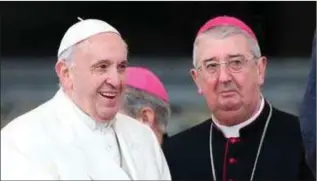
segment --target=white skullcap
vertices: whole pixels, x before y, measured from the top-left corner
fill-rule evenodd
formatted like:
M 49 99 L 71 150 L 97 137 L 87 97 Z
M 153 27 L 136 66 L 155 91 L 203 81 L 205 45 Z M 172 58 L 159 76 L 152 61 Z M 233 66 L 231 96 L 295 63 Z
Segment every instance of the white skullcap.
M 64 35 L 60 44 L 58 52 L 58 56 L 59 56 L 68 48 L 92 36 L 101 33 L 108 32 L 115 33 L 119 35 L 121 34 L 114 28 L 114 27 L 107 23 L 103 21 L 95 19 L 91 19 L 83 20 L 79 18 L 78 18 L 80 21 L 76 23 L 69 28 Z

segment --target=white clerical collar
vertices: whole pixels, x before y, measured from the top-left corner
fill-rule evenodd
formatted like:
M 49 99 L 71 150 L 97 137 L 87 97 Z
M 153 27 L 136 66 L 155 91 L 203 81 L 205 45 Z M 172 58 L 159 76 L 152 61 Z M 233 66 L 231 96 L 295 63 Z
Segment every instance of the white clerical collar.
M 240 129 L 248 125 L 254 121 L 259 116 L 262 111 L 264 107 L 265 102 L 263 96 L 261 96 L 261 102 L 260 107 L 257 111 L 252 117 L 245 121 L 237 125 L 231 126 L 220 125 L 218 120 L 212 115 L 212 119 L 214 123 L 223 133 L 226 138 L 235 137 L 239 137 L 240 135 Z
M 87 127 L 92 130 L 102 130 L 108 128 L 109 128 L 114 124 L 115 120 L 115 117 L 114 119 L 110 121 L 106 121 L 105 123 L 101 123 L 94 120 L 75 104 L 69 97 L 61 88 L 58 92 L 60 93 L 61 97 L 69 102 L 72 107 L 74 112 Z

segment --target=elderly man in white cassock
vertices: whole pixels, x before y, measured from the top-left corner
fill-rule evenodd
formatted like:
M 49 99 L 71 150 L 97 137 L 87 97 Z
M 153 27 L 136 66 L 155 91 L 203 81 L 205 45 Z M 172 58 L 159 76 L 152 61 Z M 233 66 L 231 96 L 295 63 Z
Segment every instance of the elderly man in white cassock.
M 125 76 L 125 70 L 127 66 L 127 45 L 117 30 L 106 22 L 94 19 L 80 20 L 69 28 L 62 39 L 58 52 L 58 59 L 55 68 L 61 87 L 51 99 L 38 107 L 16 118 L 1 130 L 1 179 L 6 180 L 170 180 L 170 173 L 164 156 L 154 134 L 150 128 L 131 118 L 118 113 L 124 88 Z

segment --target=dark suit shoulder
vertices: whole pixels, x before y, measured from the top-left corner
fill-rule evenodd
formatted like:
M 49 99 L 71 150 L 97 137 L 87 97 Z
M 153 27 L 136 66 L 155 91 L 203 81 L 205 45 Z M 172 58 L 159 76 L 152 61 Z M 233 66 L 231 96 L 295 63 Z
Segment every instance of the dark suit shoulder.
M 300 129 L 299 118 L 293 114 L 282 111 L 276 108 L 273 108 L 272 121 L 272 123 L 276 128 L 284 130 L 283 131 L 283 132 L 288 130 L 294 133 L 300 134 Z
M 199 137 L 204 135 L 201 135 L 206 133 L 206 130 L 208 134 L 209 132 L 211 121 L 211 119 L 210 119 L 203 121 L 203 122 L 192 127 L 171 137 L 168 140 L 168 142 L 178 143 L 183 142 L 187 142 L 191 140 L 195 140 L 198 136 Z
M 278 118 L 279 120 L 280 121 L 275 120 L 276 125 L 280 125 L 276 128 L 282 130 L 282 134 L 280 135 L 280 139 L 284 142 L 289 144 L 293 146 L 293 148 L 284 153 L 293 152 L 297 150 L 300 158 L 299 165 L 298 181 L 299 180 L 316 180 L 314 176 L 312 171 L 309 168 L 305 160 L 305 151 L 302 138 L 299 119 L 297 116 L 282 111 L 274 108 L 274 111 L 273 111 L 276 116 L 274 119 Z M 289 156 L 294 159 L 295 159 L 294 156 Z
M 168 154 L 175 153 L 176 150 L 187 149 L 187 148 L 205 141 L 205 139 L 209 139 L 209 135 L 208 137 L 211 121 L 210 119 L 207 120 L 186 130 L 170 137 L 165 141 L 164 142 L 162 147 L 165 153 Z
M 273 108 L 273 113 L 277 116 L 285 119 L 286 120 L 294 121 L 298 121 L 298 116 L 296 116 L 290 113 L 285 112 L 274 107 Z

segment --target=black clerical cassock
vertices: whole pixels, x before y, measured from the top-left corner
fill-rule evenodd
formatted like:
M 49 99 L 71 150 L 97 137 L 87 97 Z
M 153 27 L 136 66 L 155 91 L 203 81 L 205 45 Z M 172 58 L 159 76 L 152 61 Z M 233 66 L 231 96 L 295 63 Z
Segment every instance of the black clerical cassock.
M 198 125 L 168 139 L 164 143 L 163 148 L 171 173 L 173 180 L 215 180 L 219 181 L 274 180 L 285 180 L 289 181 L 296 180 L 314 180 L 313 176 L 305 162 L 303 145 L 300 130 L 298 119 L 294 116 L 275 109 L 266 100 L 264 106 L 258 117 L 250 124 L 240 129 L 240 133 L 239 137 L 226 138 L 222 131 L 209 119 Z

